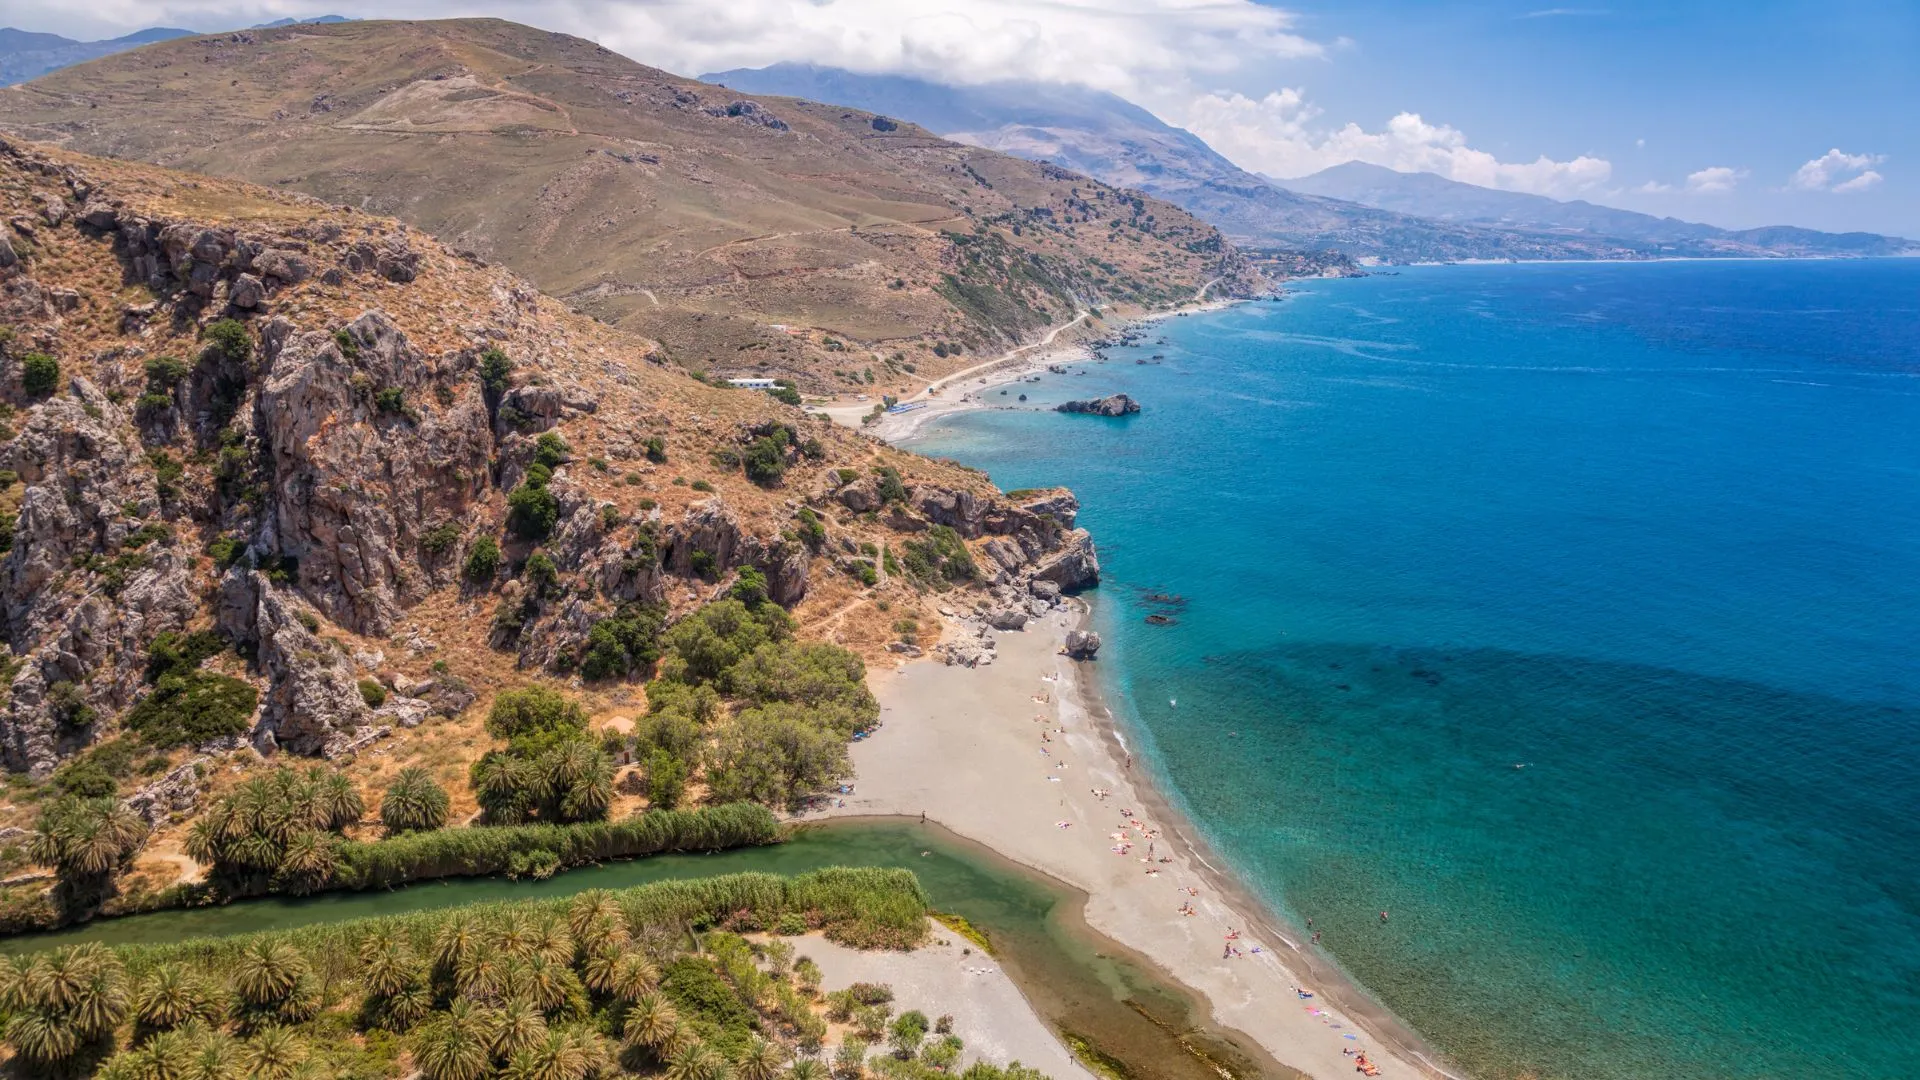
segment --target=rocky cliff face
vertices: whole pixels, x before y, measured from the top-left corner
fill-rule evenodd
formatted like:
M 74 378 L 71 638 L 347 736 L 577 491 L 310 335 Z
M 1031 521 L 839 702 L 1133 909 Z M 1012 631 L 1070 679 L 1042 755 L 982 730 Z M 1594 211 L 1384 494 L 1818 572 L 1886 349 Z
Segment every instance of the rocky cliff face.
M 751 392 L 711 389 L 660 365 L 651 345 L 570 314 L 507 272 L 452 253 L 398 225 L 239 185 L 0 144 L 0 298 L 12 333 L 0 342 L 0 465 L 15 477 L 0 494 L 0 537 L 12 540 L 0 565 L 0 619 L 11 691 L 0 701 L 0 764 L 44 776 L 66 755 L 117 732 L 149 689 L 149 654 L 159 633 L 213 630 L 232 650 L 203 663 L 254 686 L 261 702 L 248 731 L 205 748 L 336 756 L 465 706 L 475 694 L 446 664 L 498 686 L 529 670 L 564 676 L 578 663 L 595 623 L 638 604 L 678 613 L 718 595 L 745 566 L 761 571 L 774 602 L 802 606 L 822 580 L 843 598 L 912 587 L 879 577 L 872 553 L 943 525 L 974 548 L 984 584 L 1023 597 L 1097 582 L 1099 565 L 1068 493 L 1011 503 L 971 472 L 898 453 Z M 532 491 L 535 511 L 517 522 L 507 495 Z M 169 789 L 154 807 L 191 798 Z

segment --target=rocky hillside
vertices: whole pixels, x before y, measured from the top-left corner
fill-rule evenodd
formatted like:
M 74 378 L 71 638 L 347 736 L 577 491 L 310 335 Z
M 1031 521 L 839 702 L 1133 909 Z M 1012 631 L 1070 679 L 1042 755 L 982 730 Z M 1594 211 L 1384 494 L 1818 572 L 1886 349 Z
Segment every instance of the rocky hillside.
M 839 641 L 870 657 L 915 651 L 939 633 L 932 600 L 1004 619 L 1097 578 L 1097 562 L 1064 492 L 1009 503 L 980 474 L 895 451 L 753 391 L 714 389 L 665 364 L 658 345 L 572 313 L 508 270 L 454 252 L 404 224 L 234 182 L 0 141 L 0 398 L 5 401 L 0 437 L 0 621 L 7 686 L 0 704 L 0 757 L 7 769 L 43 777 L 65 757 L 124 732 L 138 736 L 159 789 L 141 803 L 159 817 L 192 802 L 190 756 L 239 747 L 333 757 L 441 729 L 459 768 L 487 743 L 448 721 L 496 689 L 538 675 L 571 680 L 592 707 L 632 707 L 647 661 L 620 653 L 633 626 L 686 613 L 737 585 L 759 587 L 798 617 L 801 636 Z M 582 681 L 582 662 L 599 647 L 598 672 Z
M 253 181 L 404 219 L 455 247 L 507 264 L 575 307 L 661 342 L 672 362 L 717 374 L 790 376 L 809 389 L 904 389 L 983 359 L 1085 307 L 1157 307 L 1189 298 L 1215 278 L 1214 297 L 1259 289 L 1259 273 L 1211 226 L 1173 206 L 1053 167 L 939 139 L 911 124 L 845 107 L 758 98 L 648 69 L 587 41 L 494 20 L 307 25 L 174 40 L 68 69 L 0 93 L 0 128 L 76 149 Z

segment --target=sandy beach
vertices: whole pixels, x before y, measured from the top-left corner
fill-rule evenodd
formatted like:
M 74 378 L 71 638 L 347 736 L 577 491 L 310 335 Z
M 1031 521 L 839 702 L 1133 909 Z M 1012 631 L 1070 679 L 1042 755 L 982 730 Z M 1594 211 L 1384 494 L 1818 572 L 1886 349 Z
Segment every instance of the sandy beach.
M 838 945 L 814 934 L 793 941 L 798 954 L 809 956 L 822 968 L 824 990 L 840 989 L 855 982 L 886 983 L 894 992 L 894 1014 L 917 1008 L 931 1017 L 952 1014 L 953 1033 L 965 1041 L 962 1061 L 986 1061 L 1003 1066 L 1015 1060 L 1059 1080 L 1094 1080 L 1093 1074 L 1079 1064 L 1034 1011 L 998 962 L 943 926 L 934 923 L 929 944 L 909 952 L 856 949 Z
M 876 404 L 872 401 L 840 401 L 808 408 L 848 427 L 863 431 L 896 446 L 910 441 L 935 419 L 958 412 L 997 407 L 1015 407 L 987 400 L 983 394 L 1058 365 L 1087 362 L 1094 358 L 1083 340 L 1058 341 L 1061 336 L 1086 324 L 1086 312 L 1069 321 L 1053 328 L 1037 341 L 1014 348 L 992 360 L 943 376 L 921 391 L 901 399 L 900 403 L 920 406 L 906 412 L 885 414 L 869 425 L 864 421 Z M 1147 313 L 1121 323 L 1122 327 L 1221 309 L 1242 301 L 1232 299 L 1199 301 L 1175 308 Z
M 1056 612 L 1018 632 L 997 633 L 998 659 L 976 670 L 917 660 L 870 676 L 882 707 L 883 728 L 851 750 L 857 773 L 854 792 L 826 815 L 921 814 L 961 835 L 1088 893 L 1088 925 L 1143 955 L 1211 1003 L 1214 1023 L 1242 1032 L 1284 1064 L 1321 1080 L 1355 1076 L 1354 1050 L 1363 1050 L 1387 1077 L 1445 1076 L 1415 1035 L 1342 980 L 1327 961 L 1304 951 L 1298 935 L 1279 926 L 1221 867 L 1130 761 L 1121 736 L 1087 684 L 1091 674 L 1057 652 L 1085 612 Z

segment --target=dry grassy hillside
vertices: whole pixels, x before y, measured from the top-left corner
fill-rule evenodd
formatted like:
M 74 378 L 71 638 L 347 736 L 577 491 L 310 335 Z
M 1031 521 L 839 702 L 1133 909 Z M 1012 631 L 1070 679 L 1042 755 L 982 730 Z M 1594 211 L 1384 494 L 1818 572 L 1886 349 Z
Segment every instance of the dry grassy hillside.
M 541 678 L 567 683 L 599 724 L 645 714 L 645 662 L 586 679 L 595 630 L 610 620 L 685 616 L 755 574 L 808 640 L 835 641 L 872 660 L 932 645 L 943 631 L 934 607 L 1024 611 L 1098 575 L 1064 492 L 1008 502 L 978 473 L 894 450 L 753 391 L 713 389 L 664 362 L 657 344 L 573 313 L 510 271 L 454 252 L 401 223 L 231 181 L 0 141 L 0 596 L 5 688 L 0 691 L 0 764 L 39 779 L 74 756 L 115 743 L 138 802 L 163 829 L 146 858 L 171 874 L 182 815 L 229 780 L 208 761 L 255 750 L 332 758 L 372 792 L 403 763 L 428 765 L 470 812 L 465 766 L 493 745 L 477 721 L 495 690 Z M 208 740 L 167 731 L 243 699 L 231 736 Z M 27 826 L 45 787 L 19 780 L 0 826 Z M 198 631 L 214 651 L 175 656 Z M 476 572 L 476 555 L 492 548 L 499 562 Z
M 991 355 L 1082 307 L 1152 307 L 1183 300 L 1217 277 L 1216 295 L 1257 289 L 1258 273 L 1210 226 L 1172 206 L 1049 166 L 943 141 L 907 123 L 787 98 L 755 98 L 650 69 L 583 40 L 492 19 L 307 25 L 170 41 L 65 70 L 0 93 L 0 126 L 36 140 L 295 190 L 414 223 L 454 247 L 505 263 L 581 310 L 661 342 L 675 363 L 716 373 L 794 376 L 806 389 L 902 389 Z

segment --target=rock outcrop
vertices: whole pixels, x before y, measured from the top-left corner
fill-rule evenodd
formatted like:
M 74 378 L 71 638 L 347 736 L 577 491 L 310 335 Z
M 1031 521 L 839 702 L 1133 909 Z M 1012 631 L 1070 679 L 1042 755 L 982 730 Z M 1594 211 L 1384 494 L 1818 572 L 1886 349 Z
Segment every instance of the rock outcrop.
M 1065 639 L 1064 650 L 1071 659 L 1084 660 L 1093 658 L 1101 646 L 1101 640 L 1097 632 L 1082 630 L 1074 630 L 1069 632 Z
M 1121 393 L 1098 399 L 1069 401 L 1056 406 L 1055 411 L 1063 413 L 1096 415 L 1110 417 L 1117 417 L 1139 413 L 1141 409 L 1140 404 L 1125 393 Z

